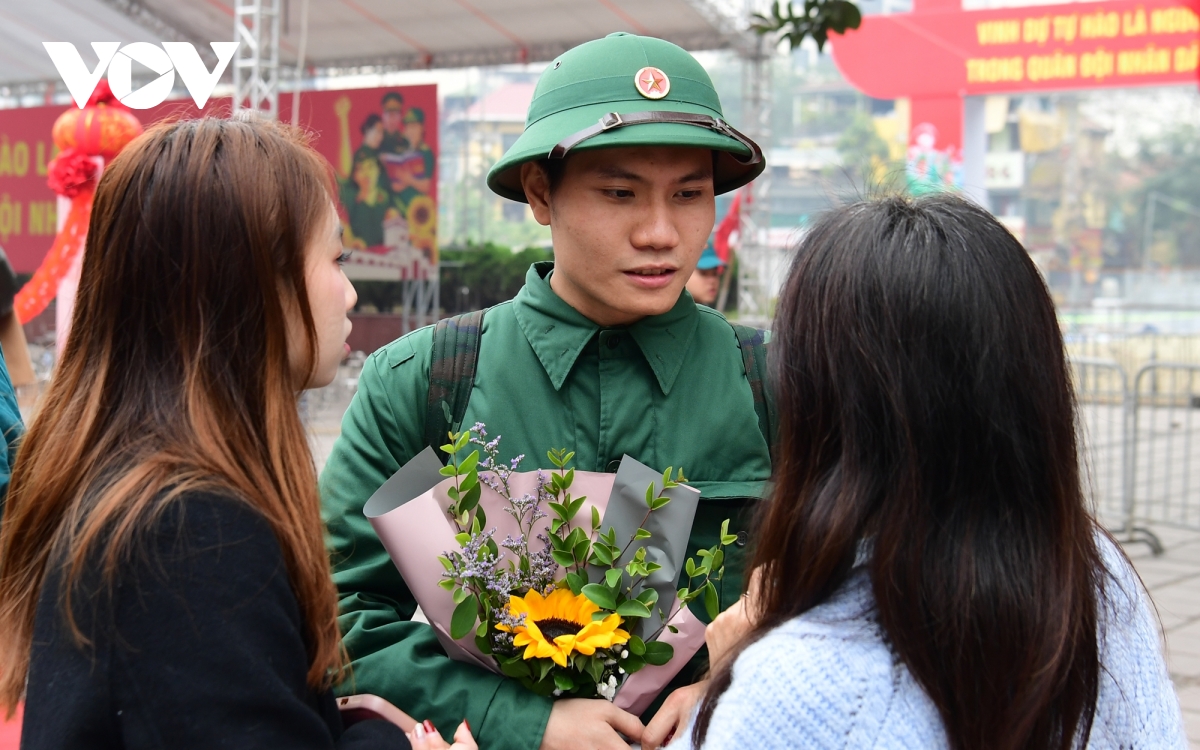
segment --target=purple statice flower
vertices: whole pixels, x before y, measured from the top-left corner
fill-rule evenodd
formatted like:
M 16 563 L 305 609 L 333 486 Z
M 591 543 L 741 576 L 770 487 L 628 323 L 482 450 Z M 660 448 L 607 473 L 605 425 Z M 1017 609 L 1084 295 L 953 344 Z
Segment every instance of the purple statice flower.
M 514 538 L 510 533 L 501 544 L 501 546 L 519 555 L 526 550 L 526 542 L 524 534 L 519 534 Z
M 451 562 L 451 570 L 444 572 L 443 576 L 451 579 L 460 585 L 478 590 L 489 588 L 491 583 L 495 582 L 502 573 L 498 568 L 499 558 L 491 552 L 487 544 L 497 529 L 493 528 L 488 531 L 475 534 L 464 544 L 460 552 L 443 553 Z
M 520 627 L 524 625 L 526 620 L 526 613 L 514 614 L 506 607 L 496 610 L 495 614 L 497 624 L 512 628 Z
M 503 496 L 503 488 L 502 486 L 494 474 L 480 472 L 478 475 L 479 480 L 487 486 L 494 492 Z
M 548 536 L 544 533 L 538 535 L 537 539 L 543 542 L 543 548 L 528 555 L 530 569 L 527 581 L 529 589 L 535 589 L 544 595 L 548 595 L 549 591 L 553 586 L 558 570 L 558 565 L 551 555 L 552 548 Z

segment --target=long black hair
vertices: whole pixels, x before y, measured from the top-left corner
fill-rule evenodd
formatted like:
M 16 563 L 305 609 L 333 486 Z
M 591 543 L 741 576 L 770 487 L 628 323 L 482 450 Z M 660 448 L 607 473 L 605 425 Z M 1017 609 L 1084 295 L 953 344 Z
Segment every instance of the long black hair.
M 777 308 L 771 354 L 780 424 L 773 493 L 758 517 L 753 566 L 764 574 L 755 629 L 742 649 L 770 629 L 824 602 L 847 580 L 862 541 L 873 551 L 867 564 L 881 626 L 890 645 L 936 705 L 952 749 L 1065 749 L 1089 735 L 1098 692 L 1097 612 L 1102 592 L 1102 562 L 1081 488 L 1076 446 L 1074 397 L 1055 309 L 1043 279 L 1018 241 L 986 211 L 957 197 L 941 195 L 914 199 L 891 197 L 839 208 L 819 219 L 801 242 Z M 716 704 L 731 680 L 731 658 L 713 676 L 692 736 L 701 745 Z

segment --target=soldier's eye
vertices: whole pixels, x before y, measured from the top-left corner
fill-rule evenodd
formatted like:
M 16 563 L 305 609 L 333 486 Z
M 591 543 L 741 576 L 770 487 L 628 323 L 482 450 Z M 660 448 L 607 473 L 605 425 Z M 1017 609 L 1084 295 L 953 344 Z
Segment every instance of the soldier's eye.
M 634 196 L 633 191 L 625 189 L 609 189 L 604 192 L 610 197 L 621 199 L 630 198 Z

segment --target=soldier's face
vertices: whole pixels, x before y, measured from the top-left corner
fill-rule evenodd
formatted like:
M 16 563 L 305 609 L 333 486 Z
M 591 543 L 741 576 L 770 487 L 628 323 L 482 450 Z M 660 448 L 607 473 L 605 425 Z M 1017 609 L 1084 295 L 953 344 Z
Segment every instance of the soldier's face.
M 536 220 L 551 227 L 556 263 L 550 284 L 556 293 L 580 312 L 601 326 L 626 325 L 644 317 L 665 313 L 675 305 L 702 252 L 715 220 L 712 152 L 706 149 L 682 147 L 625 147 L 574 152 L 566 161 L 560 185 L 551 193 L 545 174 L 536 164 L 525 164 L 521 177 Z

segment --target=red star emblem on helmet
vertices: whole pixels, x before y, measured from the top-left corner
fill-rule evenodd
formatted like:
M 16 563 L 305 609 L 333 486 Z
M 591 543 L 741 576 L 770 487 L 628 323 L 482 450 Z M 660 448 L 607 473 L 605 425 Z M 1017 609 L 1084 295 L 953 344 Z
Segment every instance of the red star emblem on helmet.
M 648 66 L 639 70 L 635 76 L 635 85 L 640 95 L 649 99 L 655 100 L 664 98 L 670 91 L 670 81 L 666 74 L 658 68 Z

